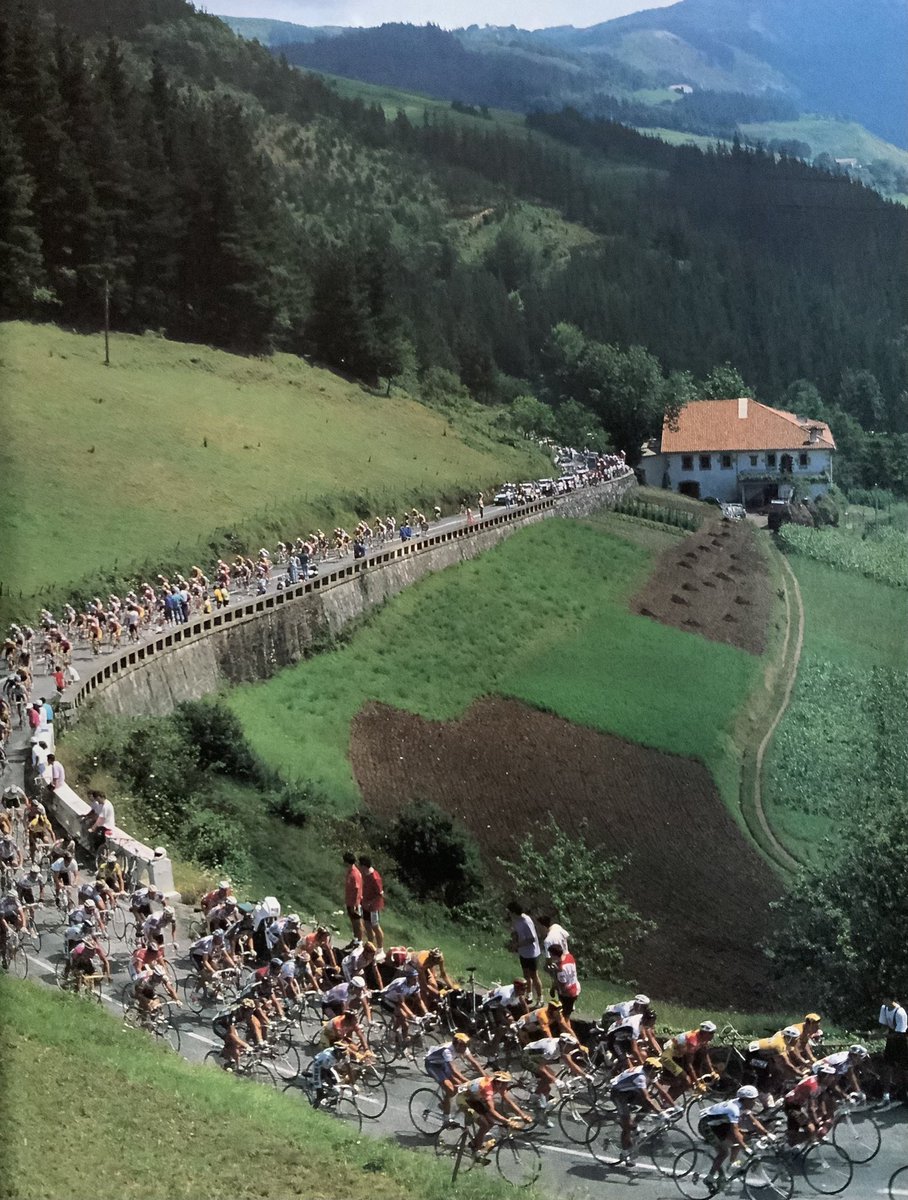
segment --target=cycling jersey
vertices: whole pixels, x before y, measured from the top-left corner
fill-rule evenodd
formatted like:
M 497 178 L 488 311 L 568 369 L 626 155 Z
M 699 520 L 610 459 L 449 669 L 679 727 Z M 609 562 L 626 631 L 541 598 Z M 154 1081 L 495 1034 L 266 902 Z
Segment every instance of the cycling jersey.
M 391 981 L 383 990 L 381 994 L 382 1000 L 391 1005 L 397 1007 L 405 1002 L 408 997 L 418 994 L 420 989 L 418 982 L 410 983 L 406 977 L 400 977 Z
M 796 1086 L 786 1093 L 784 1098 L 786 1106 L 805 1106 L 820 1095 L 820 1082 L 818 1076 L 810 1075 L 800 1081 Z
M 31 878 L 27 876 L 16 881 L 15 886 L 20 898 L 23 903 L 30 904 L 38 903 L 37 902 L 42 884 L 41 878 Z
M 464 1085 L 459 1089 L 459 1093 L 469 1103 L 476 1103 L 484 1106 L 491 1105 L 494 1092 L 494 1086 L 491 1078 L 480 1076 Z
M 424 1059 L 424 1063 L 427 1067 L 430 1065 L 437 1067 L 452 1063 L 458 1052 L 453 1042 L 448 1042 L 433 1047 L 429 1050 Z
M 5 862 L 11 862 L 17 857 L 18 851 L 15 841 L 9 838 L 0 839 L 0 861 Z
M 548 1037 L 531 1042 L 523 1047 L 523 1053 L 535 1058 L 539 1058 L 546 1062 L 555 1062 L 561 1059 L 561 1045 L 558 1038 Z
M 748 1048 L 749 1052 L 764 1057 L 778 1056 L 787 1052 L 787 1042 L 780 1030 L 770 1037 L 759 1039 L 751 1043 Z
M 702 1033 L 698 1030 L 691 1030 L 676 1035 L 668 1040 L 663 1047 L 663 1054 L 672 1057 L 676 1057 L 680 1054 L 696 1054 L 702 1047 Z
M 217 942 L 213 935 L 208 934 L 200 938 L 191 945 L 189 949 L 189 955 L 200 959 L 210 955 L 216 947 L 223 948 L 224 944 L 223 938 Z
M 21 907 L 18 898 L 6 897 L 0 898 L 0 917 L 5 918 L 17 917 L 21 911 Z
M 523 997 L 518 991 L 513 984 L 498 987 L 489 992 L 482 1002 L 482 1007 L 490 1009 L 497 1009 L 521 1007 L 524 1002 Z
M 516 1021 L 516 1028 L 522 1033 L 529 1035 L 539 1033 L 546 1037 L 551 1036 L 551 1022 L 544 1009 L 536 1009 L 522 1016 Z
M 708 1126 L 732 1125 L 736 1126 L 740 1124 L 742 1113 L 741 1104 L 736 1098 L 710 1106 L 700 1118 L 700 1123 L 704 1123 Z
M 851 1068 L 851 1062 L 849 1054 L 847 1050 L 828 1055 L 814 1063 L 811 1068 L 814 1075 L 818 1074 L 820 1067 L 826 1065 L 834 1067 L 837 1076 L 846 1076 Z
M 359 990 L 351 989 L 350 982 L 343 982 L 330 989 L 323 997 L 323 1005 L 335 1008 L 342 1008 L 361 1001 L 363 993 Z
M 374 959 L 366 962 L 367 956 L 363 951 L 354 951 L 344 957 L 341 963 L 341 972 L 345 980 L 349 982 L 355 975 L 361 975 L 372 966 Z
M 638 1066 L 623 1071 L 613 1078 L 610 1091 L 621 1093 L 631 1093 L 635 1091 L 646 1092 L 649 1086 L 649 1081 L 643 1066 Z
M 611 1026 L 608 1032 L 614 1035 L 614 1041 L 628 1043 L 632 1040 L 636 1040 L 639 1036 L 644 1014 L 638 1013 L 629 1016 L 622 1020 L 620 1019 Z

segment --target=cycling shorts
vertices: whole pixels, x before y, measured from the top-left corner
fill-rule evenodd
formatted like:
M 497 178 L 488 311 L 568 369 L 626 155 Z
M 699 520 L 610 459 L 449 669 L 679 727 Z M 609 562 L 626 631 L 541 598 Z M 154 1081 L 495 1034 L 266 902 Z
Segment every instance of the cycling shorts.
M 727 1121 L 717 1122 L 710 1122 L 703 1117 L 698 1124 L 698 1130 L 702 1138 L 710 1145 L 717 1148 L 725 1144 L 732 1128 L 731 1123 Z
M 669 1053 L 664 1050 L 660 1057 L 660 1061 L 664 1070 L 666 1071 L 676 1079 L 684 1075 L 684 1067 Z
M 427 1061 L 423 1063 L 426 1072 L 435 1082 L 440 1084 L 453 1078 L 453 1065 L 449 1062 L 434 1063 Z

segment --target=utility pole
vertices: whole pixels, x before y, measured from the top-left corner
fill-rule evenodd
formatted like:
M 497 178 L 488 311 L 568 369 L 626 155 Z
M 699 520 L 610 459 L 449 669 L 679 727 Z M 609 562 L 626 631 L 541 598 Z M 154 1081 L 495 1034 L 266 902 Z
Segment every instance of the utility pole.
M 109 277 L 106 277 L 104 287 L 104 328 L 105 366 L 110 366 L 109 343 L 109 328 L 110 290 Z

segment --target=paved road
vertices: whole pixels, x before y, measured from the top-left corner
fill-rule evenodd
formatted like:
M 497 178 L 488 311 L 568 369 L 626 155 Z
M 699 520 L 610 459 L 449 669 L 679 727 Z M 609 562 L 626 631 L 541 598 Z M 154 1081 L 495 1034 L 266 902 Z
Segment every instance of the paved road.
M 543 1182 L 547 1191 L 569 1200 L 587 1200 L 607 1194 L 613 1197 L 639 1195 L 645 1200 L 679 1200 L 673 1184 L 641 1166 L 635 1173 L 601 1168 L 587 1152 L 563 1140 L 557 1125 L 538 1140 L 543 1157 Z M 877 1158 L 864 1167 L 857 1167 L 848 1195 L 854 1200 L 867 1200 L 886 1196 L 887 1183 L 894 1170 L 908 1161 L 908 1108 L 898 1108 L 883 1116 L 884 1132 L 883 1146 Z M 388 1074 L 389 1106 L 379 1121 L 364 1123 L 364 1134 L 390 1137 L 407 1148 L 429 1148 L 428 1140 L 415 1133 L 408 1116 L 407 1102 L 413 1090 L 430 1082 L 411 1065 Z M 183 1057 L 198 1063 L 211 1048 L 220 1044 L 210 1031 L 210 1013 L 206 1019 L 183 1009 L 179 1015 Z M 30 958 L 29 977 L 53 986 L 53 968 L 62 955 L 62 937 L 58 926 L 42 932 L 41 953 Z M 117 1018 L 121 1014 L 120 991 L 127 978 L 125 970 L 126 948 L 121 944 L 113 945 L 114 984 L 107 990 L 106 1005 Z M 815 1196 L 802 1181 L 795 1192 L 800 1196 Z M 182 981 L 186 964 L 177 958 L 177 978 Z M 47 915 L 52 921 L 56 914 L 50 911 Z

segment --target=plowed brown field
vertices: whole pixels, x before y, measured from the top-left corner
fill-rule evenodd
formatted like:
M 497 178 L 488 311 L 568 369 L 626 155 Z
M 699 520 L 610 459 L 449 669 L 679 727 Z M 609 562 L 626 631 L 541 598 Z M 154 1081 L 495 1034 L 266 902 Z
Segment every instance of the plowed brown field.
M 552 813 L 574 835 L 586 817 L 588 833 L 615 855 L 631 855 L 620 884 L 625 897 L 640 912 L 657 923 L 657 931 L 626 954 L 627 977 L 654 995 L 684 1003 L 765 1008 L 770 997 L 768 963 L 755 947 L 770 930 L 768 905 L 781 891 L 775 876 L 741 833 L 725 807 L 708 772 L 700 763 L 623 741 L 508 700 L 488 699 L 475 703 L 458 722 L 432 722 L 388 706 L 368 704 L 352 722 L 350 761 L 366 804 L 389 817 L 414 798 L 426 799 L 460 818 L 476 838 L 491 867 L 497 854 L 512 858 L 518 842 Z
M 753 528 L 746 521 L 726 522 L 719 519 L 708 523 L 703 528 L 664 551 L 647 583 L 631 604 L 632 611 L 678 628 L 758 654 L 765 651 L 768 625 L 772 604 L 772 592 L 765 558 L 758 545 Z

